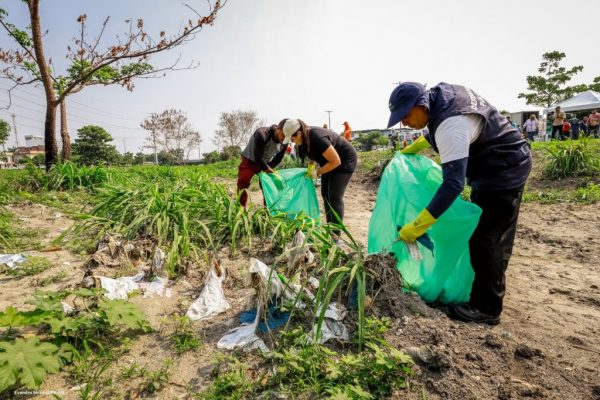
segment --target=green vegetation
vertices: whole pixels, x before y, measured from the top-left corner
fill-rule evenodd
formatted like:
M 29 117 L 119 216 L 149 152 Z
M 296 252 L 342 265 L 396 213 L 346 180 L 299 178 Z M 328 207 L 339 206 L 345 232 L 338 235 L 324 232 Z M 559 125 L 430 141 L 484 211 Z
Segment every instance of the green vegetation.
M 31 311 L 19 311 L 10 305 L 5 311 L 0 313 L 0 327 L 6 328 L 0 344 L 0 393 L 13 385 L 19 384 L 31 389 L 37 388 L 48 373 L 56 373 L 61 368 L 71 363 L 81 376 L 82 366 L 88 365 L 88 356 L 92 353 L 92 348 L 100 350 L 117 345 L 122 334 L 128 331 L 135 332 L 143 332 L 151 330 L 142 311 L 134 305 L 121 300 L 106 300 L 100 292 L 82 289 L 57 292 L 36 292 L 31 303 L 35 308 Z M 21 328 L 33 328 L 38 334 L 25 340 L 19 338 Z M 68 298 L 75 304 L 82 304 L 82 308 L 76 307 L 66 313 L 62 302 Z
M 47 259 L 43 257 L 33 256 L 28 256 L 23 262 L 18 264 L 17 268 L 13 269 L 9 269 L 5 272 L 9 275 L 17 277 L 22 277 L 36 275 L 40 273 L 45 271 L 53 266 Z
M 275 398 L 323 398 L 356 399 L 378 399 L 390 397 L 394 390 L 405 388 L 407 379 L 411 374 L 412 359 L 388 343 L 383 336 L 389 325 L 387 321 L 367 318 L 365 337 L 369 339 L 365 344 L 365 349 L 357 353 L 341 353 L 320 345 L 312 343 L 300 327 L 281 334 L 279 349 L 265 359 L 269 366 L 266 374 L 255 381 L 247 376 L 245 364 L 233 357 L 222 359 L 216 364 L 214 373 L 215 379 L 210 387 L 203 392 L 196 395 L 196 399 L 253 399 L 259 394 L 267 394 Z
M 543 175 L 549 178 L 556 179 L 584 175 L 592 175 L 600 172 L 600 147 L 599 142 L 584 138 L 576 141 L 569 140 L 561 142 L 557 141 L 549 143 L 546 148 L 547 156 L 544 162 Z
M 191 320 L 185 316 L 183 317 L 176 317 L 177 326 L 171 338 L 173 347 L 177 354 L 182 354 L 191 350 L 195 350 L 200 347 L 202 343 L 200 339 L 191 327 Z

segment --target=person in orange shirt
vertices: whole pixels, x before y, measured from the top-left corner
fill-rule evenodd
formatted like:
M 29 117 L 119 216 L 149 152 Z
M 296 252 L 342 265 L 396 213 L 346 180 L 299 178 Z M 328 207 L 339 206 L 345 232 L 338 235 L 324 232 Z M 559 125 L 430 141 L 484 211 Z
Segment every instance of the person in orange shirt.
M 352 131 L 350 126 L 348 122 L 346 120 L 343 124 L 344 126 L 344 130 L 342 134 L 342 135 L 349 143 L 352 139 Z

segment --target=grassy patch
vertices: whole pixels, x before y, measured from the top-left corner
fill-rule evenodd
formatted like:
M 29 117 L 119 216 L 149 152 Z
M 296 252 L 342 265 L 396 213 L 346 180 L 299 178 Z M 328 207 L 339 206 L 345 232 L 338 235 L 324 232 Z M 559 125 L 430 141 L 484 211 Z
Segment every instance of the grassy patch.
M 196 333 L 191 329 L 191 320 L 185 316 L 183 317 L 177 317 L 176 322 L 177 326 L 174 333 L 171 335 L 172 346 L 176 353 L 180 355 L 188 351 L 195 350 L 201 346 L 202 342 Z
M 15 269 L 9 269 L 5 272 L 9 275 L 17 277 L 33 276 L 43 272 L 53 267 L 53 264 L 44 257 L 32 256 L 27 256 L 25 261 L 17 264 Z
M 533 189 L 526 189 L 523 198 L 523 202 L 538 202 L 544 204 L 552 204 L 566 202 L 585 204 L 593 204 L 600 201 L 600 185 L 593 183 L 588 183 L 586 186 L 575 189 L 563 189 L 555 188 L 539 190 Z

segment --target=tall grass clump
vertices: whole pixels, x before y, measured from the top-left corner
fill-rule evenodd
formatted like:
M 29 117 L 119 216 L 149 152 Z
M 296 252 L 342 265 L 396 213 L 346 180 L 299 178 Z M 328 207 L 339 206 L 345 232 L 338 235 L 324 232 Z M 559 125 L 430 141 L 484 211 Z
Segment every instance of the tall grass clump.
M 570 140 L 562 142 L 553 142 L 545 148 L 547 155 L 544 166 L 543 171 L 544 176 L 553 179 L 559 179 L 569 177 L 584 175 L 589 175 L 600 172 L 600 158 L 598 146 L 594 143 L 592 139 L 583 138 L 579 140 Z
M 111 177 L 106 167 L 96 166 L 79 166 L 69 161 L 53 165 L 47 173 L 34 164 L 30 163 L 25 166 L 28 173 L 24 176 L 22 184 L 26 189 L 35 191 L 40 190 L 93 190 L 109 182 Z

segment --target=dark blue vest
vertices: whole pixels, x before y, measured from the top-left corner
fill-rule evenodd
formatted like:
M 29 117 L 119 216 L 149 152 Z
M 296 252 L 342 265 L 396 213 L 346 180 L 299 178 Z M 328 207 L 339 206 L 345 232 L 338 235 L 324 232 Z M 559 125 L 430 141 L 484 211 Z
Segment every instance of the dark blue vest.
M 463 86 L 441 83 L 429 90 L 429 120 L 428 124 L 429 134 L 428 139 L 435 151 L 438 151 L 435 139 L 436 130 L 445 119 L 458 115 L 475 114 L 482 116 L 485 120 L 480 136 L 470 145 L 468 162 L 466 175 L 469 185 L 474 188 L 490 190 L 499 189 L 515 189 L 523 186 L 531 169 L 531 155 L 529 147 L 526 141 L 516 129 L 512 127 L 509 121 L 484 99 L 470 89 Z

